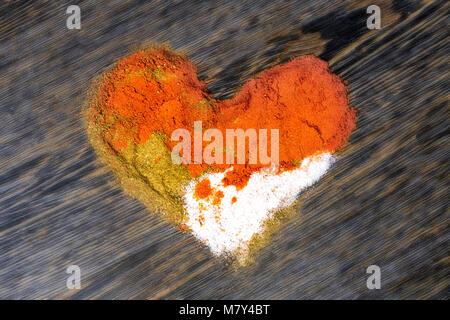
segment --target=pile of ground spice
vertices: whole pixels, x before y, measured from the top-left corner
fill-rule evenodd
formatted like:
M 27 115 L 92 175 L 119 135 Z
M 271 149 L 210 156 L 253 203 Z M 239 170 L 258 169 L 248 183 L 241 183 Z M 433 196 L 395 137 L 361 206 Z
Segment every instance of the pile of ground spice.
M 196 184 L 195 189 L 195 194 L 198 198 L 203 199 L 207 197 L 211 194 L 212 191 L 210 181 L 209 179 L 205 179 L 200 182 Z
M 226 137 L 226 129 L 270 129 L 279 129 L 279 173 L 294 168 L 306 157 L 325 152 L 333 153 L 345 144 L 355 125 L 355 110 L 349 107 L 346 87 L 340 78 L 331 73 L 326 62 L 313 56 L 300 56 L 283 65 L 277 66 L 263 72 L 245 84 L 233 99 L 222 101 L 214 99 L 208 94 L 205 84 L 198 80 L 196 67 L 183 55 L 175 53 L 165 48 L 155 48 L 137 52 L 119 61 L 105 76 L 98 89 L 96 103 L 90 107 L 90 121 L 103 128 L 104 143 L 114 152 L 120 153 L 131 145 L 144 144 L 154 132 L 162 133 L 166 137 L 164 142 L 170 151 L 177 143 L 169 140 L 173 131 L 180 128 L 187 129 L 194 138 L 194 121 L 202 121 L 203 131 L 209 128 L 219 129 Z M 233 164 L 233 170 L 227 171 L 223 180 L 224 186 L 233 185 L 239 190 L 245 186 L 253 172 L 257 171 L 266 166 L 260 163 L 252 164 Z M 229 164 L 191 164 L 184 164 L 192 177 L 196 177 L 207 170 L 222 172 L 229 168 Z M 209 196 L 211 190 L 205 185 L 200 185 L 196 195 L 203 197 Z M 192 153 L 194 153 L 194 139 L 192 139 Z M 268 134 L 268 151 L 271 142 Z M 203 142 L 204 149 L 209 143 Z M 248 144 L 246 157 L 248 161 Z

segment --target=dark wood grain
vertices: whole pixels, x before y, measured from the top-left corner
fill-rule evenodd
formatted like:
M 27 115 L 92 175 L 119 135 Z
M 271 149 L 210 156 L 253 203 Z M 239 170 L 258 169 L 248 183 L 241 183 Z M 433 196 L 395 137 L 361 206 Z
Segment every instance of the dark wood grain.
M 450 7 L 447 1 L 271 1 L 177 1 L 128 2 L 96 1 L 29 1 L 7 1 L 2 3 L 0 29 L 0 298 L 63 299 L 133 298 L 156 299 L 228 299 L 377 298 L 449 298 L 448 147 L 448 15 Z M 313 188 L 299 199 L 296 213 L 286 218 L 281 228 L 250 266 L 238 269 L 215 257 L 191 236 L 176 230 L 123 193 L 107 168 L 101 165 L 88 143 L 79 112 L 92 79 L 118 59 L 140 46 L 167 41 L 175 49 L 184 51 L 198 64 L 200 75 L 217 98 L 231 97 L 242 84 L 264 68 L 287 61 L 290 56 L 313 53 L 329 61 L 332 69 L 348 81 L 352 105 L 358 110 L 358 125 L 335 167 Z M 82 30 L 68 30 L 65 25 L 67 5 L 78 3 L 81 8 Z M 371 3 L 382 7 L 382 29 L 367 30 L 365 9 Z M 367 290 L 365 269 L 372 264 L 380 265 L 382 274 L 382 290 Z M 82 290 L 66 289 L 66 267 L 71 264 L 79 265 L 82 271 Z

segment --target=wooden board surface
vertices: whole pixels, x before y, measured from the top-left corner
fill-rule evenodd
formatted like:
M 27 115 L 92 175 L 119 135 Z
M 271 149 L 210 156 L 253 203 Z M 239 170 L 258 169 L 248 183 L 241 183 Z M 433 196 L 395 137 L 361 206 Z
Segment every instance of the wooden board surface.
M 135 2 L 113 1 L 6 1 L 1 4 L 0 49 L 0 298 L 63 299 L 208 299 L 427 298 L 449 299 L 448 148 L 448 14 L 450 7 L 447 1 L 273 1 L 266 1 L 167 1 Z M 287 61 L 290 56 L 313 53 L 329 61 L 332 70 L 348 81 L 352 105 L 358 110 L 358 125 L 336 166 L 312 189 L 300 197 L 295 214 L 289 216 L 252 265 L 237 270 L 223 260 L 217 259 L 191 236 L 175 229 L 122 192 L 108 169 L 101 164 L 88 143 L 80 116 L 80 109 L 92 79 L 118 59 L 140 46 L 164 42 L 187 53 L 199 67 L 200 78 L 205 80 L 215 97 L 224 98 L 232 96 L 242 84 L 263 69 Z M 371 4 L 380 5 L 382 12 L 382 29 L 368 31 L 366 7 Z M 72 3 L 81 7 L 81 30 L 67 30 L 65 9 Z M 82 269 L 82 290 L 68 290 L 66 268 L 73 263 Z M 381 290 L 368 290 L 366 268 L 373 264 L 381 266 Z

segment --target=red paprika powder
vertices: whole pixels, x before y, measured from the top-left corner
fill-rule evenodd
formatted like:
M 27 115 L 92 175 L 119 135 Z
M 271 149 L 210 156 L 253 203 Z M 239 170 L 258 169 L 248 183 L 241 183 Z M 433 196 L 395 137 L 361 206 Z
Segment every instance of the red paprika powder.
M 104 128 L 104 141 L 115 151 L 119 153 L 131 144 L 144 144 L 154 131 L 167 135 L 165 142 L 170 151 L 177 143 L 170 140 L 171 133 L 178 128 L 187 129 L 194 137 L 193 126 L 194 121 L 202 121 L 203 129 L 217 128 L 226 136 L 225 129 L 268 129 L 279 129 L 279 160 L 280 172 L 296 167 L 303 158 L 322 152 L 334 152 L 344 145 L 355 126 L 355 110 L 349 107 L 347 90 L 342 80 L 330 71 L 326 62 L 316 57 L 307 55 L 295 58 L 285 64 L 268 69 L 246 83 L 234 98 L 223 101 L 212 98 L 208 93 L 205 84 L 197 79 L 197 68 L 184 56 L 163 48 L 152 49 L 139 51 L 119 61 L 105 76 L 98 90 L 96 105 L 91 106 L 91 120 Z M 234 185 L 239 189 L 244 187 L 252 173 L 266 166 L 258 162 L 257 164 L 234 164 L 233 169 L 227 172 L 223 181 L 225 185 Z M 197 164 L 184 164 L 193 178 L 208 169 L 223 171 L 231 166 L 227 164 Z M 211 191 L 206 182 L 198 185 L 198 197 L 206 197 Z M 270 143 L 270 135 L 268 135 L 268 151 Z M 203 149 L 208 144 L 204 142 Z M 192 140 L 192 154 L 194 149 Z

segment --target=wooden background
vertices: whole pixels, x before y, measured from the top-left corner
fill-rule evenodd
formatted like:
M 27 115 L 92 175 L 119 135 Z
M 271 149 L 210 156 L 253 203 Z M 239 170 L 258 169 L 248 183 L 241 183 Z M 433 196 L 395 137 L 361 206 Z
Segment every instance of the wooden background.
M 338 0 L 274 1 L 165 1 L 1 1 L 0 17 L 0 298 L 63 299 L 213 299 L 306 299 L 329 298 L 336 299 L 449 298 L 449 261 L 448 176 L 449 155 L 448 72 L 448 15 L 450 7 L 448 1 L 344 1 Z M 138 202 L 126 196 L 116 184 L 110 171 L 100 163 L 87 141 L 80 115 L 80 109 L 92 79 L 115 61 L 139 46 L 167 42 L 175 49 L 184 51 L 198 64 L 200 75 L 217 98 L 231 97 L 242 84 L 263 69 L 286 61 L 293 55 L 313 53 L 329 61 L 332 69 L 349 82 L 351 103 L 358 111 L 358 124 L 338 163 L 315 187 L 301 197 L 295 214 L 289 216 L 251 266 L 237 269 L 214 256 L 191 236 L 180 232 L 149 212 Z M 368 31 L 366 7 L 377 3 L 382 9 L 382 29 Z M 81 7 L 81 30 L 67 30 L 65 9 L 72 3 Z M 380 265 L 382 289 L 367 290 L 365 269 L 372 264 Z M 82 290 L 68 290 L 66 268 L 72 264 L 80 265 Z

